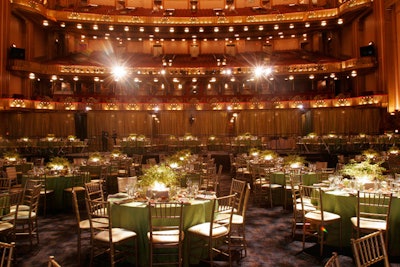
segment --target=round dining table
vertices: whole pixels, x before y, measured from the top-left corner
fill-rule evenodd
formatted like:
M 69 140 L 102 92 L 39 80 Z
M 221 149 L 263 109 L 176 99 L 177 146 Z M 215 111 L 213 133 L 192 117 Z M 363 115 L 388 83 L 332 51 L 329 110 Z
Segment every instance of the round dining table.
M 350 240 L 352 237 L 352 224 L 349 218 L 356 216 L 357 198 L 355 195 L 343 190 L 331 190 L 333 191 L 328 191 L 323 194 L 323 209 L 326 211 L 332 212 L 340 215 L 342 219 L 342 247 L 350 246 Z M 400 228 L 398 227 L 400 224 L 400 200 L 397 195 L 392 197 L 392 201 L 389 219 L 389 254 L 392 256 L 400 256 Z M 327 245 L 339 246 L 338 234 L 339 228 L 334 226 L 331 228 L 327 226 Z
M 52 209 L 55 211 L 61 211 L 68 207 L 72 206 L 72 202 L 71 197 L 68 198 L 69 202 L 66 204 L 64 193 L 64 189 L 71 186 L 71 180 L 74 174 L 46 174 L 46 190 L 54 190 L 54 198 L 52 204 Z M 32 177 L 32 175 L 26 174 L 22 176 L 22 184 L 24 185 L 28 179 Z M 91 177 L 87 176 L 85 182 L 90 182 L 90 178 Z
M 144 267 L 149 265 L 149 243 L 147 233 L 149 230 L 149 213 L 148 206 L 146 201 L 124 200 L 114 197 L 120 194 L 117 194 L 108 198 L 111 203 L 111 214 L 113 227 L 119 227 L 137 232 L 138 237 L 139 265 Z M 190 252 L 191 256 L 189 260 L 188 254 L 189 250 L 188 246 L 187 229 L 194 225 L 206 222 L 211 217 L 212 207 L 212 201 L 208 199 L 191 199 L 185 202 L 183 213 L 183 227 L 185 234 L 183 249 L 184 266 L 189 266 L 189 264 L 196 264 L 206 255 L 202 248 L 191 250 Z M 129 260 L 134 264 L 134 257 Z

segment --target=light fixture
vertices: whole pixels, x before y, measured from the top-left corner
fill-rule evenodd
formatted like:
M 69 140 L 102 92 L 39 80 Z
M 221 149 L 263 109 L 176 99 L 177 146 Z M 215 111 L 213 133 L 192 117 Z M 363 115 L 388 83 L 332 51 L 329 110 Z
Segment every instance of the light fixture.
M 49 26 L 49 24 L 48 20 L 43 20 L 43 26 Z
M 155 27 L 154 30 L 154 32 L 159 32 L 159 27 Z
M 173 33 L 175 31 L 174 27 L 170 27 L 169 30 L 170 33 Z
M 125 26 L 124 29 L 124 31 L 128 32 L 129 31 L 129 27 L 127 26 Z
M 279 25 L 275 24 L 277 25 L 274 25 L 274 30 L 278 30 L 279 29 Z
M 93 25 L 93 30 L 98 30 L 98 25 L 96 24 Z
M 343 24 L 343 19 L 341 18 L 339 18 L 337 22 L 339 25 Z
M 327 24 L 328 23 L 324 20 L 322 21 L 321 22 L 321 26 L 326 26 Z
M 140 27 L 139 30 L 140 32 L 144 32 L 144 27 Z
M 52 75 L 51 78 L 52 82 L 53 81 L 57 80 L 57 76 L 56 75 Z
M 204 32 L 204 28 L 202 27 L 200 27 L 199 30 L 199 32 Z
M 261 31 L 265 28 L 261 25 L 259 25 L 258 30 Z
M 310 23 L 308 22 L 306 22 L 305 25 L 306 28 L 310 27 Z
M 219 27 L 214 27 L 214 32 L 219 32 Z
M 249 31 L 248 26 L 244 26 L 243 30 L 246 31 L 248 31 L 248 29 Z
M 316 77 L 312 74 L 310 74 L 309 77 L 309 79 L 314 79 Z
M 289 78 L 289 80 L 294 80 L 294 76 L 292 75 L 290 75 Z
M 113 31 L 114 30 L 114 26 L 112 25 L 109 26 L 109 31 Z
M 289 26 L 290 29 L 293 29 L 294 28 L 294 24 L 291 23 Z
M 351 73 L 352 78 L 353 77 L 356 77 L 357 75 L 357 71 L 355 70 L 354 69 Z
M 99 77 L 94 77 L 94 81 L 97 82 L 101 81 L 100 80 Z
M 82 24 L 79 23 L 76 25 L 77 29 L 82 29 Z
M 29 79 L 33 80 L 34 78 L 35 80 L 35 73 L 29 73 Z
M 189 28 L 187 27 L 186 26 L 184 30 L 186 34 L 187 33 L 189 32 Z
M 74 81 L 78 81 L 79 79 L 79 77 L 78 76 L 74 76 L 73 79 Z
M 62 28 L 65 28 L 66 26 L 65 22 L 61 22 L 60 25 Z

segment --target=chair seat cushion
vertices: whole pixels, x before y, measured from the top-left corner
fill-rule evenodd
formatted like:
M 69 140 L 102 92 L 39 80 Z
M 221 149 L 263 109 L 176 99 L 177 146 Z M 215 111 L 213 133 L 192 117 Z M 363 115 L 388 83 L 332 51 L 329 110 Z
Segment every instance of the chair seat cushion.
M 386 222 L 385 220 L 369 218 L 360 217 L 360 224 L 358 227 L 357 222 L 357 217 L 353 217 L 352 216 L 351 221 L 353 225 L 362 229 L 382 230 L 386 230 Z
M 153 233 L 152 238 L 153 238 L 152 242 L 155 243 L 179 243 L 179 230 L 165 230 L 163 231 L 153 231 Z M 150 232 L 149 233 L 148 231 L 147 236 L 150 241 Z M 183 232 L 182 234 L 182 241 L 183 239 Z
M 131 231 L 121 228 L 112 228 L 112 241 L 113 243 L 117 243 L 130 238 L 135 237 L 136 237 L 137 234 L 135 232 Z M 110 242 L 109 237 L 109 232 L 107 231 L 101 231 L 94 236 L 94 239 L 104 242 Z
M 317 210 L 313 211 L 311 211 L 305 214 L 305 218 L 310 220 L 321 221 L 322 219 L 322 215 L 321 211 Z M 325 211 L 323 211 L 324 222 L 325 221 L 332 221 L 337 220 L 341 218 L 340 215 L 333 213 Z
M 95 221 L 92 221 L 93 225 L 93 227 L 97 228 L 100 227 L 105 227 L 105 225 L 108 225 L 108 219 L 104 218 L 96 218 Z M 87 219 L 79 222 L 79 227 L 82 229 L 90 229 L 90 221 Z
M 210 236 L 210 230 L 211 224 L 210 222 L 206 222 L 201 224 L 195 225 L 189 228 L 188 231 L 191 233 L 207 237 L 208 236 Z M 228 234 L 228 229 L 224 226 L 217 224 L 214 223 L 213 226 L 212 236 L 218 236 L 226 234 Z
M 8 222 L 0 222 L 0 232 L 9 230 L 13 228 L 14 226 L 14 225 Z
M 76 187 L 65 188 L 64 191 L 69 192 L 76 191 L 74 192 L 81 191 L 85 191 L 85 188 L 81 186 L 74 186 Z

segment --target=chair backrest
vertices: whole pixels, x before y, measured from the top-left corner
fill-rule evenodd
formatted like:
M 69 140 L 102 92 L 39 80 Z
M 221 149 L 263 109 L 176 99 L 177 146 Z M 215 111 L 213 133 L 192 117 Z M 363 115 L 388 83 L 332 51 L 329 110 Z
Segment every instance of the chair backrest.
M 5 221 L 6 221 L 12 224 L 14 229 L 15 229 L 15 221 L 17 217 L 18 209 L 19 205 L 22 195 L 22 191 L 12 191 L 8 193 L 0 195 L 0 220 L 4 222 Z M 11 208 L 13 206 L 16 208 Z
M 86 197 L 86 204 L 88 216 L 90 224 L 91 235 L 92 239 L 98 232 L 107 231 L 111 233 L 112 227 L 112 222 L 110 216 L 111 212 L 109 212 L 111 208 L 110 209 L 110 204 L 108 201 L 98 200 L 92 200 Z M 112 243 L 112 234 L 109 234 L 110 239 L 110 243 Z
M 353 252 L 354 260 L 357 267 L 366 267 L 378 262 L 383 262 L 385 267 L 390 267 L 390 265 L 386 248 L 383 236 L 382 231 L 378 231 L 373 233 L 372 233 L 357 239 L 351 239 L 351 243 Z
M 9 191 L 11 188 L 11 180 L 9 178 L 5 177 L 0 177 L 0 191 Z
M 377 192 L 361 191 L 357 191 L 357 215 L 358 225 L 360 225 L 360 218 L 367 218 L 385 220 L 387 226 L 389 225 L 388 220 L 389 220 L 390 210 L 392 199 L 392 193 L 385 193 L 385 194 Z
M 10 167 L 6 167 L 6 174 L 7 178 L 9 178 L 11 183 L 11 187 L 12 186 L 17 184 L 17 172 L 16 167 L 12 166 L 8 166 Z
M 104 201 L 105 199 L 102 186 L 99 182 L 88 182 L 90 183 L 85 183 L 85 189 L 86 197 L 91 200 Z
M 230 190 L 229 194 L 235 194 L 236 196 L 233 208 L 234 208 L 234 213 L 241 213 L 243 204 L 243 200 L 245 192 L 246 186 L 246 181 L 235 179 L 233 178 L 231 182 Z
M 48 265 L 48 267 L 61 267 L 61 265 L 55 260 L 54 256 L 49 256 Z
M 15 244 L 14 242 L 10 243 L 8 243 L 0 242 L 0 256 L 1 254 L 0 262 L 0 266 L 3 267 L 10 267 L 12 266 L 14 253 Z
M 321 188 L 319 187 L 312 186 L 308 186 L 301 184 L 300 183 L 299 188 L 303 215 L 310 210 L 324 211 L 323 210 L 323 205 L 322 196 L 323 192 Z M 321 220 L 324 221 L 324 212 L 321 212 Z
M 150 242 L 157 238 L 157 234 L 162 235 L 167 235 L 165 231 L 171 231 L 171 235 L 179 233 L 179 240 L 183 240 L 183 202 L 157 202 L 149 204 L 149 226 Z M 176 242 L 175 240 L 170 242 Z M 161 231 L 158 233 L 156 232 Z
M 39 184 L 33 186 L 33 188 L 26 188 L 24 195 L 23 204 L 29 206 L 29 217 L 34 214 L 37 214 L 38 210 L 40 194 L 42 187 L 41 183 L 37 183 Z
M 325 264 L 324 267 L 340 267 L 340 263 L 339 261 L 338 254 L 335 252 L 333 252 L 332 255 Z
M 232 195 L 228 195 L 220 197 L 214 199 L 210 221 L 210 227 L 209 236 L 216 238 L 229 235 L 230 233 L 232 219 L 233 211 L 232 207 L 236 197 L 233 193 Z

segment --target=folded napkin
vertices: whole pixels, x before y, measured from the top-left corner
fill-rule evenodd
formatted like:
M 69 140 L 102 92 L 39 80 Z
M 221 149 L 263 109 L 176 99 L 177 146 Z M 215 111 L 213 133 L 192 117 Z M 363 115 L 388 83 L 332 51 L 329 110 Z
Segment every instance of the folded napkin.
M 118 205 L 134 202 L 136 200 L 128 198 L 127 198 L 125 199 L 124 199 L 112 202 L 115 204 Z
M 128 194 L 124 193 L 120 193 L 122 192 L 114 194 L 110 194 L 109 193 L 108 198 L 124 198 L 128 197 Z

